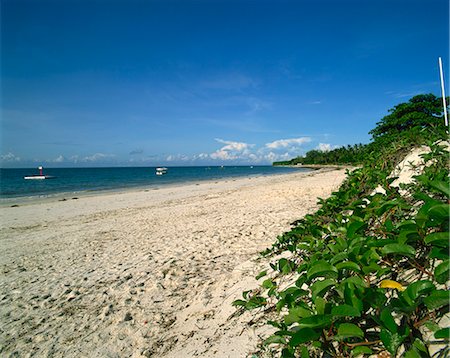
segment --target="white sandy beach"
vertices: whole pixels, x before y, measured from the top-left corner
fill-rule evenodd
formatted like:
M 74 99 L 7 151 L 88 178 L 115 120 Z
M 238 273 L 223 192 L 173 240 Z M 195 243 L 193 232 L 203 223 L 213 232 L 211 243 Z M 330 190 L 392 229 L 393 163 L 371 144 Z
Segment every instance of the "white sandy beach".
M 338 188 L 345 176 L 345 169 L 209 182 L 150 190 L 140 190 L 67 199 L 0 208 L 0 278 L 0 357 L 15 357 L 246 357 L 255 349 L 260 337 L 270 333 L 270 327 L 255 322 L 253 312 L 236 315 L 230 302 L 241 297 L 242 290 L 258 287 L 254 277 L 267 263 L 258 259 L 258 252 L 270 246 L 278 236 L 290 228 L 290 223 L 315 210 L 318 197 L 325 197 Z

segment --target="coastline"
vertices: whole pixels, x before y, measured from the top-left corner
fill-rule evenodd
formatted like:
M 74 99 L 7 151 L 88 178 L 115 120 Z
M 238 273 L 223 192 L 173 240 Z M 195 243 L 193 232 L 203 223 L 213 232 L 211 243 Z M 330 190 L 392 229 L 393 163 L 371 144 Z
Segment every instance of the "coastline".
M 72 191 L 50 192 L 47 194 L 39 194 L 17 195 L 8 196 L 0 195 L 0 207 L 4 207 L 14 205 L 25 205 L 55 201 L 61 201 L 73 199 L 78 199 L 82 197 L 113 194 L 125 192 L 129 192 L 151 190 L 158 190 L 162 188 L 183 186 L 202 183 L 235 181 L 237 179 L 244 179 L 256 177 L 275 176 L 290 174 L 293 172 L 286 173 L 257 173 L 249 175 L 242 175 L 207 178 L 203 178 L 199 177 L 194 179 L 190 178 L 183 180 L 168 183 L 166 182 L 161 183 L 157 181 L 145 184 L 136 184 L 109 188 L 78 190 Z
M 330 170 L 337 169 L 348 169 L 350 170 L 358 168 L 358 166 L 350 165 L 346 165 L 326 164 L 298 164 L 294 165 L 276 165 L 279 167 L 286 167 L 304 169 L 311 169 L 315 170 L 326 169 L 332 169 Z
M 203 182 L 161 188 L 157 190 L 138 190 L 82 196 L 77 200 L 53 200 L 14 207 L 0 207 L 1 224 L 0 237 L 2 249 L 0 256 L 1 279 L 0 292 L 3 327 L 0 333 L 0 353 L 8 355 L 16 351 L 23 355 L 32 353 L 57 357 L 95 356 L 226 357 L 243 357 L 254 350 L 260 337 L 269 334 L 267 325 L 249 325 L 254 316 L 247 312 L 237 317 L 230 302 L 241 297 L 242 291 L 258 284 L 254 277 L 267 263 L 259 260 L 258 253 L 272 244 L 277 236 L 288 230 L 292 222 L 316 209 L 318 197 L 326 197 L 337 188 L 345 177 L 345 170 L 326 169 L 309 172 Z

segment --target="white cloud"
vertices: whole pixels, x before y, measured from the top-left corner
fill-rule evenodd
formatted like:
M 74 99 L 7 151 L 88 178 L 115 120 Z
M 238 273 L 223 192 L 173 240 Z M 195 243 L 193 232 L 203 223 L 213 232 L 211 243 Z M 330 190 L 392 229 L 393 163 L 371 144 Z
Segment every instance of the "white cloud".
M 21 158 L 10 152 L 6 153 L 8 154 L 0 155 L 0 160 L 6 162 L 17 162 L 21 160 Z
M 254 145 L 242 142 L 227 141 L 217 138 L 215 140 L 220 143 L 225 144 L 227 144 L 225 146 L 221 148 L 221 150 L 238 151 L 244 151 L 253 146 Z
M 283 139 L 277 140 L 270 143 L 267 143 L 265 146 L 270 149 L 283 149 L 291 147 L 297 147 L 302 145 L 311 141 L 311 138 L 307 137 L 300 137 L 302 138 Z
M 175 161 L 188 161 L 192 158 L 190 158 L 186 155 L 179 154 L 175 155 L 170 155 L 166 157 L 166 161 L 172 162 Z
M 258 112 L 271 108 L 271 103 L 252 97 L 250 97 L 246 99 L 246 103 L 249 108 L 249 110 L 245 112 L 245 115 L 250 116 L 255 114 Z
M 334 146 L 328 143 L 319 143 L 319 145 L 315 148 L 318 150 L 323 152 L 327 152 L 337 148 L 337 146 Z
M 143 149 L 134 149 L 136 150 L 132 150 L 129 154 L 130 155 L 134 155 L 143 154 Z
M 196 159 L 201 160 L 208 159 L 209 157 L 210 156 L 206 153 L 199 153 L 201 154 L 194 155 L 194 160 L 198 160 Z
M 256 145 L 244 142 L 227 140 L 216 138 L 215 141 L 223 145 L 218 149 L 210 154 L 203 153 L 187 156 L 178 154 L 174 155 L 169 155 L 165 157 L 166 161 L 174 163 L 178 162 L 208 163 L 232 162 L 246 164 L 250 163 L 267 164 L 277 161 L 289 160 L 305 153 L 304 144 L 311 142 L 311 137 L 300 137 L 302 138 L 281 139 L 268 143 L 258 147 Z
M 237 156 L 231 154 L 227 151 L 219 150 L 210 155 L 211 158 L 217 160 L 233 160 L 237 159 Z
M 264 155 L 264 158 L 270 161 L 274 161 L 277 156 L 278 155 L 273 152 L 269 152 L 268 154 Z
M 74 155 L 70 157 L 70 160 L 74 162 L 75 163 L 77 163 L 79 161 L 79 157 L 78 155 Z
M 65 161 L 65 157 L 61 155 L 58 156 L 58 157 L 53 160 L 53 162 L 58 163 L 64 162 Z
M 110 159 L 112 158 L 116 155 L 100 153 L 96 153 L 90 156 L 87 156 L 82 159 L 82 161 L 90 162 L 101 161 L 99 160 Z
M 246 159 L 250 153 L 250 148 L 254 146 L 254 145 L 242 142 L 226 141 L 225 140 L 216 138 L 215 140 L 220 143 L 225 144 L 224 146 L 210 155 L 211 158 L 217 160 L 217 159 L 222 160 L 227 160 Z
M 260 162 L 269 163 L 271 163 L 275 161 L 284 161 L 289 160 L 298 156 L 301 153 L 296 153 L 288 152 L 278 153 L 271 151 L 268 153 L 264 154 L 260 156 Z

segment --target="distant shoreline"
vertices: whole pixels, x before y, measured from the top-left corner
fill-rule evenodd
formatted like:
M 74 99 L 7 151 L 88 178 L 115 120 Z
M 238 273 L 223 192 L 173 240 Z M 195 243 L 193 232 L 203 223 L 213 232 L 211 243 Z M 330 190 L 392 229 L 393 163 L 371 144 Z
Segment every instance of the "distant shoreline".
M 0 197 L 0 208 L 5 207 L 9 207 L 24 206 L 54 202 L 74 200 L 91 197 L 97 197 L 120 194 L 155 191 L 166 188 L 173 189 L 198 187 L 200 185 L 223 185 L 227 183 L 244 180 L 246 182 L 250 179 L 255 179 L 267 177 L 271 177 L 275 179 L 278 177 L 300 174 L 308 175 L 309 171 L 299 172 L 295 172 L 284 173 L 262 174 L 256 174 L 248 176 L 235 176 L 207 179 L 203 179 L 199 178 L 195 180 L 183 181 L 170 183 L 152 184 L 112 188 L 106 188 L 95 190 L 88 190 L 72 191 L 51 193 L 44 195 L 16 196 L 14 197 Z
M 6 206 L 14 204 L 61 200 L 81 196 L 88 196 L 134 190 L 156 190 L 160 188 L 211 181 L 231 180 L 237 178 L 241 178 L 287 174 L 308 169 L 296 167 L 289 170 L 284 170 L 280 166 L 277 170 L 270 166 L 260 166 L 250 167 L 246 166 L 236 167 L 192 167 L 186 168 L 170 167 L 167 175 L 156 176 L 154 170 L 146 168 L 93 168 L 89 169 L 73 168 L 49 169 L 48 173 L 57 177 L 56 181 L 27 181 L 22 179 L 28 172 L 22 169 L 11 169 L 3 178 L 0 189 L 0 206 Z
M 327 164 L 298 164 L 296 165 L 275 165 L 275 167 L 284 167 L 297 168 L 312 169 L 316 170 L 323 169 L 333 169 L 331 170 L 338 169 L 354 169 L 359 167 L 357 166 L 351 165 L 347 165 Z

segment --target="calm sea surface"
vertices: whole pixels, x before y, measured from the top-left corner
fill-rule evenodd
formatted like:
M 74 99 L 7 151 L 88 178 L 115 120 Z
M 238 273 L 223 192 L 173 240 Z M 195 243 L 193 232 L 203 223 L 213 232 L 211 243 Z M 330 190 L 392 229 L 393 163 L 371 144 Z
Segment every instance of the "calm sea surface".
M 155 168 L 149 167 L 97 168 L 44 168 L 44 174 L 57 177 L 49 180 L 24 180 L 23 176 L 38 174 L 38 169 L 0 169 L 0 195 L 2 199 L 19 198 L 47 197 L 66 193 L 70 194 L 141 187 L 161 187 L 165 185 L 231 178 L 279 174 L 303 171 L 309 171 L 306 169 L 265 166 L 239 166 L 213 167 L 169 167 L 166 175 L 159 176 L 155 175 Z

